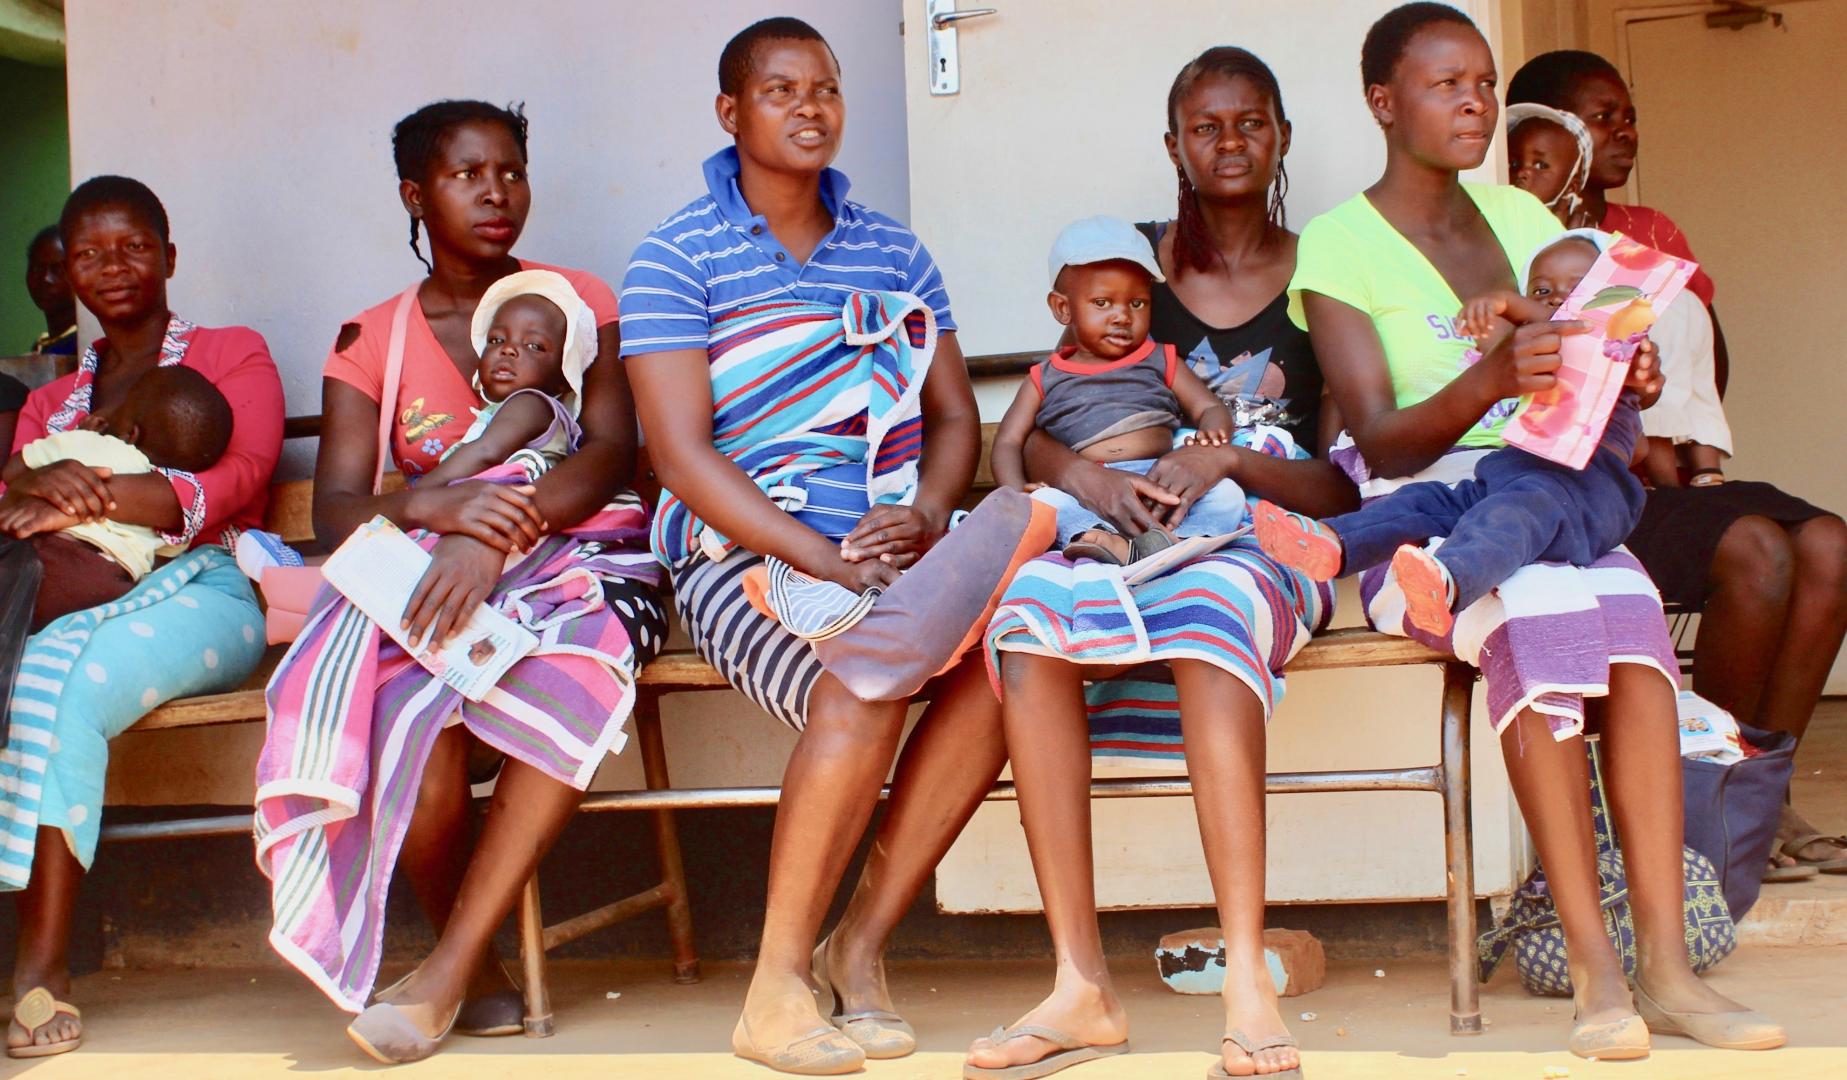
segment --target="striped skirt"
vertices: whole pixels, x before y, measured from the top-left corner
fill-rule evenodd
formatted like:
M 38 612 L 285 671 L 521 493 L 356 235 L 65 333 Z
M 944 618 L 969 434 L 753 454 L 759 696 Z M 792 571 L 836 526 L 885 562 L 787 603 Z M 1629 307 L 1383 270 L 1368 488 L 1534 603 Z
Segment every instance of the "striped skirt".
M 1000 653 L 1024 652 L 1064 659 L 1079 666 L 1132 667 L 1130 671 L 1086 686 L 1093 761 L 1169 770 L 1183 755 L 1178 701 L 1169 666 L 1172 660 L 1199 660 L 1228 672 L 1251 690 L 1268 717 L 1284 693 L 1283 667 L 1333 615 L 1333 588 L 1273 562 L 1248 536 L 1211 555 L 1133 587 L 1125 585 L 1117 568 L 1050 555 L 1030 562 L 1012 581 L 987 631 L 988 659 L 998 694 Z
M 271 724 L 258 765 L 256 832 L 258 866 L 271 880 L 273 916 L 270 944 L 342 1007 L 357 1012 L 365 1007 L 381 959 L 387 891 L 414 811 L 424 767 L 442 729 L 456 719 L 487 745 L 579 791 L 587 787 L 604 757 L 621 749 L 635 696 L 634 674 L 664 642 L 665 617 L 655 593 L 653 561 L 637 553 L 553 535 L 508 570 L 487 601 L 534 632 L 540 644 L 479 701 L 469 701 L 425 670 L 337 593 L 326 587 L 266 691 Z

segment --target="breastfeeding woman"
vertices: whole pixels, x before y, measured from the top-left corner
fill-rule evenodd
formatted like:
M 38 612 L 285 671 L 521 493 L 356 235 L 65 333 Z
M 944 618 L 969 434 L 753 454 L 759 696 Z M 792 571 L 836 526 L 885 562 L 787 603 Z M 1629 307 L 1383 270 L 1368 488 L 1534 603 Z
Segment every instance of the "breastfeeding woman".
M 69 995 L 68 945 L 77 890 L 97 851 L 109 740 L 166 700 L 235 689 L 263 656 L 262 618 L 255 595 L 228 551 L 239 530 L 260 526 L 281 447 L 284 403 L 280 380 L 263 338 L 248 327 L 199 327 L 170 310 L 167 287 L 178 265 L 166 210 L 150 188 L 131 178 L 100 175 L 74 189 L 60 217 L 66 274 L 78 301 L 97 318 L 104 335 L 83 353 L 77 371 L 32 392 L 20 415 L 13 451 L 44 436 L 75 431 L 99 414 L 120 408 L 138 379 L 158 367 L 185 366 L 209 380 L 235 412 L 229 445 L 217 463 L 198 473 L 169 469 L 122 475 L 67 460 L 24 471 L 0 497 L 0 536 L 47 538 L 70 525 L 100 520 L 155 530 L 171 557 L 130 587 L 125 569 L 97 561 L 84 543 L 40 544 L 45 590 L 56 589 L 75 610 L 28 638 L 13 689 L 8 740 L 0 756 L 0 890 L 18 890 L 19 932 L 14 971 L 16 1001 L 6 1045 L 10 1057 L 41 1057 L 76 1049 L 83 1037 L 81 1012 L 61 999 Z

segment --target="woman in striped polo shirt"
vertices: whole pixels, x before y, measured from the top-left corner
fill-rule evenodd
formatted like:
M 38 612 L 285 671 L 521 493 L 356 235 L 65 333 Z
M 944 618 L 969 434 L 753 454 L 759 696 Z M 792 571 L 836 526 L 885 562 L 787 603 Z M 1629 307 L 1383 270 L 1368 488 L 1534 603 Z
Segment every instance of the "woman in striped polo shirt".
M 979 420 L 940 274 L 922 244 L 904 225 L 846 199 L 847 178 L 828 167 L 838 152 L 845 113 L 838 62 L 818 32 L 800 20 L 776 17 L 750 26 L 731 41 L 719 62 L 718 120 L 736 142 L 705 162 L 706 193 L 663 222 L 637 247 L 621 291 L 622 347 L 657 474 L 666 491 L 654 549 L 671 570 L 681 615 L 696 646 L 741 691 L 802 734 L 785 773 L 772 848 L 767 906 L 758 963 L 733 1040 L 735 1053 L 781 1070 L 814 1074 L 857 1071 L 867 1057 L 900 1057 L 916 1047 L 911 1027 L 893 1013 L 880 959 L 887 936 L 996 777 L 1005 757 L 996 702 L 978 653 L 949 649 L 933 698 L 898 760 L 891 801 L 848 909 L 828 940 L 814 948 L 831 898 L 869 820 L 903 732 L 909 693 L 866 694 L 834 662 L 836 641 L 804 641 L 750 602 L 744 584 L 766 556 L 857 593 L 894 586 L 899 573 L 937 545 L 972 478 L 979 451 Z M 807 354 L 737 356 L 738 325 L 774 332 L 781 313 L 838 325 L 866 302 L 907 304 L 922 359 L 920 427 L 905 440 L 892 433 L 877 445 L 880 415 L 861 402 L 888 390 L 848 365 L 820 372 Z M 916 465 L 908 503 L 868 501 L 867 485 L 830 485 L 821 470 L 789 470 L 738 441 L 730 416 L 749 397 L 765 398 L 752 424 L 801 413 L 781 442 L 811 463 L 832 460 L 879 480 L 887 450 L 908 451 Z M 920 635 L 977 633 L 986 615 L 973 611 L 965 624 L 933 603 Z M 833 991 L 830 1018 L 818 1013 L 809 979 Z M 809 453 L 852 444 L 863 459 Z M 973 517 L 941 553 L 948 555 L 976 523 Z M 905 582 L 932 581 L 928 561 Z

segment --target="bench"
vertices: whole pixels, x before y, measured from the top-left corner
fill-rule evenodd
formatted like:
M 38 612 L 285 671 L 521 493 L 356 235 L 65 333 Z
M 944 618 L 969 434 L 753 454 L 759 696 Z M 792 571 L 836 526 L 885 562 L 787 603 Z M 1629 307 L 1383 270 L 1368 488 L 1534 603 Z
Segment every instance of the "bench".
M 526 885 L 516 912 L 525 998 L 525 1034 L 541 1038 L 555 1031 L 544 964 L 546 953 L 593 932 L 650 911 L 664 910 L 672 946 L 675 981 L 697 982 L 699 967 L 674 810 L 775 805 L 781 795 L 778 787 L 674 788 L 670 781 L 661 728 L 660 700 L 668 694 L 731 689 L 719 673 L 692 651 L 664 652 L 638 672 L 633 728 L 642 761 L 645 789 L 590 793 L 582 802 L 580 812 L 645 811 L 652 814 L 660 881 L 649 888 L 549 926 L 543 921 L 537 873 Z M 1469 767 L 1469 727 L 1474 669 L 1414 642 L 1362 629 L 1341 629 L 1316 636 L 1288 665 L 1287 672 L 1435 664 L 1442 668 L 1437 761 L 1432 764 L 1395 769 L 1276 773 L 1267 778 L 1268 793 L 1403 791 L 1436 793 L 1443 804 L 1452 1034 L 1481 1032 L 1474 949 L 1476 933 Z M 236 691 L 172 701 L 148 714 L 128 731 L 145 732 L 263 721 L 265 714 L 263 687 L 285 648 L 273 647 L 250 679 Z M 251 833 L 248 814 L 104 825 L 101 839 L 126 842 Z M 312 541 L 311 480 L 278 483 L 274 488 L 265 526 L 293 544 Z M 1184 776 L 1093 779 L 1092 798 L 1191 795 L 1190 781 Z M 983 450 L 976 490 L 993 486 L 987 455 L 996 425 L 983 426 Z M 317 436 L 318 417 L 290 419 L 287 438 Z M 987 796 L 990 801 L 1016 799 L 1012 783 L 1002 782 Z

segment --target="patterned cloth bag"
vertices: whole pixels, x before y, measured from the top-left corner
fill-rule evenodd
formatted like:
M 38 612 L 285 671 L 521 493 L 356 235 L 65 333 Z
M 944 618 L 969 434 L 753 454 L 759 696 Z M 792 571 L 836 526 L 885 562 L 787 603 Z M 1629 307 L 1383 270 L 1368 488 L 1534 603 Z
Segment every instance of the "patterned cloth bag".
M 1534 995 L 1566 997 L 1572 994 L 1564 936 L 1542 867 L 1536 869 L 1514 894 L 1507 913 L 1477 940 L 1479 978 L 1485 983 L 1511 948 L 1522 985 Z M 1625 874 L 1604 794 L 1598 743 L 1592 738 L 1586 740 L 1591 766 L 1591 799 L 1603 922 L 1628 976 L 1636 970 L 1636 942 Z M 1698 973 L 1715 966 L 1736 948 L 1735 926 L 1724 899 L 1718 872 L 1707 857 L 1683 845 L 1686 936 L 1690 965 Z

